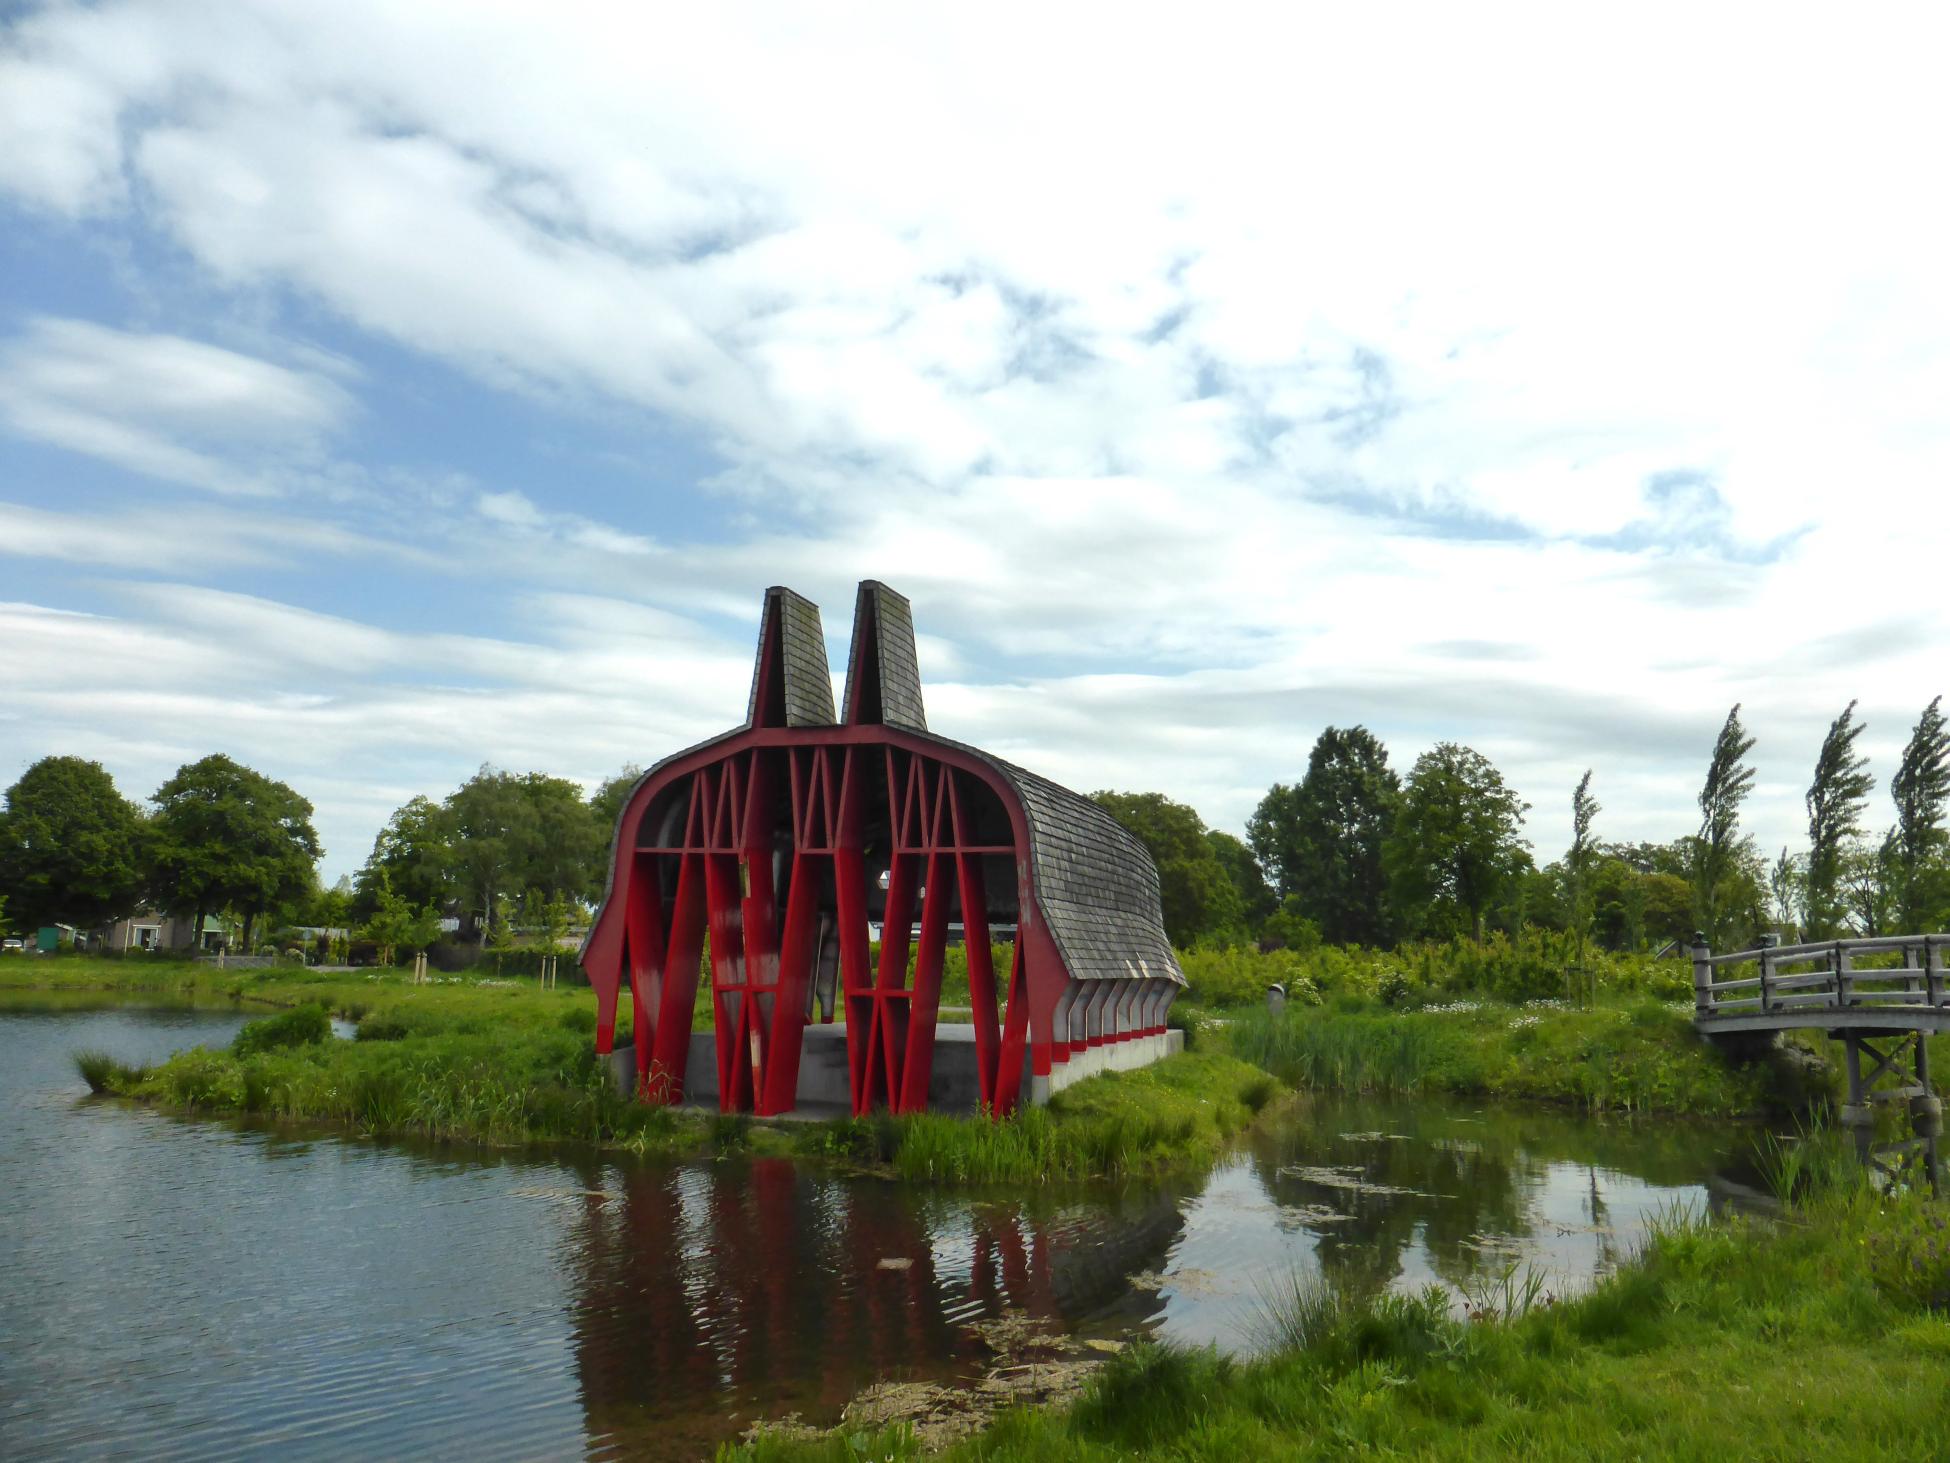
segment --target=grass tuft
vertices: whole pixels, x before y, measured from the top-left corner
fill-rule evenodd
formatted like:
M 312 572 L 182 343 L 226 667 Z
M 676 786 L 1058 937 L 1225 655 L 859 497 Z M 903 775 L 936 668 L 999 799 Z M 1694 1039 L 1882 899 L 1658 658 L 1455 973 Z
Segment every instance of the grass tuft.
M 232 1040 L 231 1051 L 239 1057 L 326 1041 L 331 1037 L 330 1015 L 323 1004 L 311 1003 L 268 1017 L 247 1023 Z
M 106 1052 L 91 1049 L 75 1052 L 74 1059 L 77 1070 L 92 1092 L 97 1095 L 125 1091 L 137 1084 L 144 1076 L 144 1069 L 126 1064 Z

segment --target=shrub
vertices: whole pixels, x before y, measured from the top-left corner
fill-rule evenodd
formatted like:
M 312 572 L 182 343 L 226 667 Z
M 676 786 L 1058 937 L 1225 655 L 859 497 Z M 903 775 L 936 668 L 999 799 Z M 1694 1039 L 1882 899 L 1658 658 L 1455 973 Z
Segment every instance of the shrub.
M 84 1050 L 76 1053 L 74 1059 L 77 1070 L 93 1093 L 100 1094 L 113 1091 L 122 1091 L 140 1081 L 144 1074 L 143 1069 L 125 1064 L 107 1053 L 97 1050 Z
M 1867 1216 L 1863 1245 L 1869 1272 L 1879 1290 L 1896 1301 L 1921 1308 L 1950 1308 L 1950 1224 L 1943 1207 L 1912 1191 L 1886 1195 Z
M 231 1050 L 235 1056 L 244 1057 L 263 1052 L 311 1044 L 327 1040 L 331 1034 L 330 1017 L 324 1006 L 312 1003 L 246 1024 L 232 1041 Z

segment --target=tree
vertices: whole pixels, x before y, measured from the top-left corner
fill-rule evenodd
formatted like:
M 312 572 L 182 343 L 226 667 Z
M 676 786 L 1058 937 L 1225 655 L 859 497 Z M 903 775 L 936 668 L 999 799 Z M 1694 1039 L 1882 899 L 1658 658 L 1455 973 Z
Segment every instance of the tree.
M 1091 797 L 1145 845 L 1157 870 L 1165 932 L 1175 946 L 1188 947 L 1202 937 L 1241 934 L 1245 911 L 1238 892 L 1206 836 L 1208 831 L 1196 811 L 1156 793 L 1098 792 Z
M 506 895 L 496 897 L 491 919 L 486 926 L 485 948 L 495 955 L 495 970 L 498 975 L 502 967 L 502 957 L 512 951 L 516 945 L 513 917 L 514 907 L 512 902 Z
M 1233 834 L 1210 829 L 1205 837 L 1239 897 L 1243 920 L 1248 930 L 1258 930 L 1264 921 L 1275 913 L 1280 905 L 1250 848 Z
M 1587 768 L 1575 789 L 1572 800 L 1573 841 L 1566 855 L 1565 868 L 1569 889 L 1570 919 L 1577 938 L 1579 962 L 1583 960 L 1585 942 L 1591 919 L 1588 885 L 1590 869 L 1596 855 L 1591 831 L 1596 815 L 1603 809 L 1590 792 L 1592 770 Z
M 1699 801 L 1702 817 L 1701 827 L 1693 846 L 1692 873 L 1699 921 L 1710 942 L 1717 944 L 1730 921 L 1731 893 L 1725 886 L 1735 873 L 1746 844 L 1739 834 L 1739 810 L 1752 786 L 1754 772 L 1744 761 L 1755 740 L 1746 735 L 1739 719 L 1739 703 L 1731 708 L 1716 741 Z
M 165 910 L 191 918 L 191 944 L 198 939 L 205 915 L 230 909 L 243 917 L 243 941 L 248 950 L 255 918 L 275 906 L 300 898 L 312 888 L 320 844 L 311 823 L 312 805 L 286 785 L 266 777 L 219 753 L 182 767 L 155 793 L 151 832 L 152 888 Z
M 519 885 L 523 856 L 534 835 L 532 808 L 515 777 L 485 765 L 446 800 L 452 866 L 458 893 L 467 911 L 478 917 L 484 930 L 491 933 L 506 890 Z
M 1852 721 L 1856 702 L 1852 700 L 1825 735 L 1806 799 L 1809 822 L 1809 852 L 1805 882 L 1805 934 L 1812 939 L 1830 938 L 1839 926 L 1843 908 L 1839 889 L 1843 845 L 1861 833 L 1861 816 L 1875 779 L 1867 772 L 1867 758 L 1856 753 L 1854 744 L 1866 725 Z
M 378 875 L 374 892 L 377 903 L 376 911 L 359 932 L 360 938 L 370 941 L 378 947 L 381 963 L 389 966 L 396 963 L 396 952 L 402 948 L 418 952 L 438 938 L 440 917 L 437 908 L 429 905 L 416 908 L 392 890 L 382 869 Z
M 624 804 L 643 775 L 643 768 L 631 762 L 617 773 L 599 784 L 589 797 L 589 807 L 605 847 L 613 840 L 617 822 Z
M 1860 935 L 1871 938 L 1894 932 L 1891 927 L 1896 901 L 1899 861 L 1896 831 L 1892 830 L 1879 844 L 1865 839 L 1856 839 L 1843 850 L 1841 858 L 1841 883 L 1849 912 Z
M 1950 733 L 1937 696 L 1927 705 L 1905 748 L 1898 771 L 1891 781 L 1891 794 L 1897 809 L 1894 850 L 1897 915 L 1904 931 L 1921 931 L 1938 920 L 1944 912 L 1944 882 L 1940 865 L 1947 843 L 1944 825 L 1946 802 L 1950 800 Z
M 1805 867 L 1802 861 L 1790 855 L 1789 850 L 1784 846 L 1770 871 L 1769 886 L 1774 903 L 1774 914 L 1784 940 L 1794 939 L 1801 926 L 1795 911 L 1804 907 Z
M 1344 729 L 1329 726 L 1313 745 L 1306 774 L 1298 786 L 1276 785 L 1270 789 L 1248 822 L 1249 841 L 1282 897 L 1298 896 L 1302 914 L 1317 924 L 1331 943 L 1385 944 L 1389 934 L 1383 851 L 1399 801 L 1400 785 L 1381 742 L 1363 726 Z
M 451 820 L 441 806 L 422 794 L 396 809 L 375 839 L 373 850 L 357 877 L 355 910 L 369 916 L 377 907 L 376 889 L 381 879 L 395 894 L 413 905 L 445 905 L 452 892 L 453 838 Z
M 1454 932 L 1465 923 L 1480 944 L 1485 911 L 1511 881 L 1530 864 L 1520 830 L 1527 807 L 1488 760 L 1471 748 L 1444 742 L 1418 758 L 1402 790 L 1400 806 L 1383 854 L 1391 895 L 1407 928 L 1419 932 Z
M 519 779 L 520 790 L 530 809 L 529 840 L 519 848 L 521 892 L 537 894 L 543 902 L 558 899 L 580 900 L 600 892 L 604 859 L 614 828 L 599 829 L 575 782 L 531 771 Z
M 88 929 L 134 910 L 141 892 L 144 823 L 136 807 L 120 795 L 101 763 L 68 756 L 49 756 L 33 764 L 8 791 L 0 819 L 0 892 L 7 896 L 13 919 L 26 931 L 57 922 Z

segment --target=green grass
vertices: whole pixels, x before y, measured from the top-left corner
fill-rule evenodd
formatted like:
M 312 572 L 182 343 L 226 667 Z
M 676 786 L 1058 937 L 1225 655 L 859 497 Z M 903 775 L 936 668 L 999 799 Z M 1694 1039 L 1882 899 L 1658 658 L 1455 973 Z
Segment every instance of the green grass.
M 1696 1035 L 1688 1011 L 1644 997 L 1582 1009 L 1529 1009 L 1487 1001 L 1410 1011 L 1353 1003 L 1351 1008 L 1290 1006 L 1278 1016 L 1261 1007 L 1240 1011 L 1227 1028 L 1232 1051 L 1298 1088 L 1407 1095 L 1451 1095 L 1570 1103 L 1586 1110 L 1733 1116 L 1796 1108 L 1828 1091 L 1822 1083 L 1811 1085 L 1786 1063 L 1735 1063 Z
M 1057 1093 L 1047 1108 L 1027 1108 L 1003 1122 L 985 1123 L 927 1113 L 895 1119 L 886 1155 L 896 1172 L 908 1179 L 980 1184 L 1116 1177 L 1151 1172 L 1216 1154 L 1280 1092 L 1279 1085 L 1262 1072 L 1222 1052 L 1194 1052 L 1129 1072 L 1101 1074 Z
M 240 1057 L 327 1041 L 332 1036 L 329 1013 L 323 1004 L 310 1003 L 247 1024 L 233 1040 L 232 1052 Z
M 660 1155 L 787 1154 L 839 1162 L 915 1181 L 962 1184 L 1099 1179 L 1157 1171 L 1210 1159 L 1281 1090 L 1272 1077 L 1219 1051 L 1198 1052 L 1135 1072 L 1096 1076 L 1060 1093 L 1049 1109 L 1031 1109 L 1006 1121 L 928 1114 L 819 1124 L 766 1122 L 643 1105 L 618 1094 L 593 1050 L 594 996 L 586 987 L 540 991 L 534 983 L 458 976 L 415 987 L 404 972 L 322 973 L 294 967 L 232 972 L 178 962 L 72 958 L 31 962 L 36 976 L 56 991 L 100 990 L 230 1000 L 284 1010 L 246 1025 L 229 1050 L 192 1049 L 148 1069 L 126 1067 L 99 1053 L 76 1057 L 90 1088 L 182 1112 L 324 1123 L 373 1135 L 421 1137 L 496 1146 L 565 1141 Z M 356 1041 L 329 1040 L 331 1013 L 356 1023 Z
M 1551 1303 L 1518 1284 L 1497 1314 L 1466 1320 L 1439 1289 L 1420 1295 L 1334 1295 L 1304 1284 L 1273 1300 L 1275 1347 L 1257 1359 L 1238 1361 L 1211 1351 L 1145 1344 L 1116 1355 L 1070 1412 L 1016 1411 L 941 1456 L 949 1460 L 1140 1459 L 1346 1458 L 1355 1454 L 1423 1459 L 1766 1458 L 1876 1459 L 1941 1456 L 1950 1416 L 1950 1317 L 1918 1298 L 1949 1293 L 1906 1282 L 1867 1257 L 1882 1251 L 1907 1261 L 1941 1233 L 1942 1206 L 1853 1190 L 1832 1194 L 1777 1226 L 1670 1216 L 1634 1261 L 1578 1299 Z M 799 1460 L 919 1457 L 913 1437 L 896 1427 L 876 1434 L 835 1434 L 807 1443 L 777 1437 L 721 1451 L 721 1459 Z

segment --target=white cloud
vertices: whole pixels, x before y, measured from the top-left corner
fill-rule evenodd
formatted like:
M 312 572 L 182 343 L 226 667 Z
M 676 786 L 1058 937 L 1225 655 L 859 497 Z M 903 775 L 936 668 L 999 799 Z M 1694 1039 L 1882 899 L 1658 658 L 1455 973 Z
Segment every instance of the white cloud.
M 1950 281 L 1938 257 L 1950 209 L 1926 186 L 1946 120 L 1937 19 L 1770 26 L 1658 6 L 1602 27 L 1567 11 L 1201 10 L 1200 20 L 1040 9 L 804 11 L 348 4 L 330 6 L 111 4 L 23 18 L 0 67 L 0 189 L 94 229 L 137 220 L 254 310 L 320 309 L 356 330 L 543 401 L 655 416 L 703 438 L 730 464 L 694 543 L 651 506 L 593 516 L 532 483 L 462 480 L 439 488 L 442 549 L 523 597 L 534 616 L 518 637 L 409 636 L 256 598 L 160 587 L 139 603 L 168 646 L 234 645 L 259 692 L 156 690 L 148 712 L 182 738 L 263 726 L 300 701 L 322 736 L 310 771 L 339 785 L 354 754 L 389 789 L 393 756 L 451 771 L 484 754 L 595 774 L 736 719 L 745 658 L 688 617 L 750 614 L 763 585 L 789 581 L 825 603 L 840 645 L 854 579 L 880 576 L 913 595 L 940 724 L 1078 782 L 1161 786 L 1234 827 L 1269 780 L 1296 775 L 1321 724 L 1367 719 L 1408 758 L 1442 736 L 1491 746 L 1535 803 L 1539 846 L 1556 847 L 1576 772 L 1597 762 L 1612 832 L 1667 837 L 1690 824 L 1690 792 L 1725 705 L 1744 699 L 1776 797 L 1755 818 L 1771 841 L 1799 822 L 1794 788 L 1830 715 L 1862 693 L 1884 765 L 1937 678 L 1947 612 L 1919 585 L 1950 540 L 1938 502 L 1950 472 Z M 335 553 L 414 539 L 381 464 L 333 462 L 356 410 L 338 367 L 267 339 L 248 353 L 181 338 L 43 320 L 0 360 L 0 408 L 9 430 L 202 490 L 308 492 L 292 528 Z M 108 566 L 144 563 L 127 522 L 0 505 L 0 548 L 69 558 L 92 522 Z M 118 629 L 66 626 L 120 675 Z M 287 560 L 273 533 L 251 530 L 237 554 Z M 313 703 L 321 669 L 365 667 Z M 510 685 L 547 708 L 502 719 Z M 55 627 L 33 622 L 38 654 L 61 654 Z M 572 738 L 531 736 L 572 710 Z
M 13 433 L 105 460 L 148 476 L 226 494 L 259 496 L 276 491 L 281 469 L 314 460 L 318 442 L 352 413 L 352 399 L 336 381 L 179 336 L 122 331 L 75 319 L 40 318 L 0 347 L 0 419 Z

